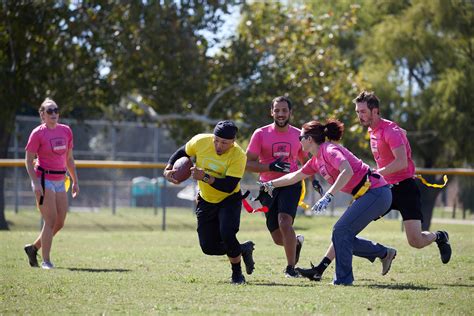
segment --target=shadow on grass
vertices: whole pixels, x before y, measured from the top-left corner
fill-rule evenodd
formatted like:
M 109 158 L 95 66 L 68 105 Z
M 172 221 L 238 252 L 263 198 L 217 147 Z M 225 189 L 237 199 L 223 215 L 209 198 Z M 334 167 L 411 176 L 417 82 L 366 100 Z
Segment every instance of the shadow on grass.
M 368 284 L 363 286 L 370 288 L 382 289 L 401 290 L 410 290 L 425 291 L 429 291 L 435 288 L 425 286 L 412 284 L 410 283 L 405 284 L 399 283 L 395 283 L 397 284 Z
M 127 269 L 106 269 L 88 268 L 56 268 L 59 269 L 63 269 L 71 271 L 86 272 L 98 273 L 117 272 L 123 273 L 124 272 L 129 272 L 133 270 Z
M 248 284 L 254 286 L 263 286 L 270 287 L 274 286 L 283 287 L 314 287 L 313 283 L 303 284 L 302 283 L 294 284 L 283 283 L 271 282 L 251 281 L 249 281 Z

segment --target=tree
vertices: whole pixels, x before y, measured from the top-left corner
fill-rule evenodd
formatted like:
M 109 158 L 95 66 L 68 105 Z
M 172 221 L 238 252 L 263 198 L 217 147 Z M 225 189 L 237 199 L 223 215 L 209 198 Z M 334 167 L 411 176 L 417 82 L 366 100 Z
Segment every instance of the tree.
M 0 120 L 0 158 L 6 158 L 16 114 L 37 108 L 47 95 L 57 101 L 64 117 L 91 118 L 100 114 L 111 119 L 120 119 L 121 112 L 115 106 L 124 97 L 134 94 L 143 96 L 143 100 L 162 113 L 188 111 L 209 96 L 205 79 L 208 60 L 206 56 L 207 44 L 200 31 L 207 30 L 212 34 L 216 32 L 222 17 L 227 11 L 227 7 L 232 1 L 187 1 L 142 2 L 115 6 L 112 2 L 99 3 L 79 2 L 72 4 L 68 2 L 2 1 L 0 5 L 0 41 L 3 48 L 0 52 L 1 77 L 0 98 L 2 113 Z M 0 168 L 0 229 L 9 229 L 4 214 L 4 169 Z M 175 123 L 171 128 L 178 129 Z
M 221 107 L 229 108 L 229 115 L 238 121 L 245 121 L 252 128 L 243 130 L 242 134 L 248 137 L 255 127 L 268 123 L 269 102 L 278 95 L 288 95 L 294 102 L 293 124 L 299 126 L 312 119 L 325 119 L 332 116 L 338 117 L 350 127 L 353 120 L 351 98 L 358 90 L 360 84 L 347 59 L 342 56 L 337 41 L 340 36 L 354 25 L 351 19 L 353 11 L 339 18 L 334 18 L 325 12 L 315 16 L 305 5 L 286 5 L 276 2 L 256 2 L 242 6 L 241 19 L 236 34 L 216 57 L 215 66 L 212 70 L 212 76 L 220 79 L 211 83 L 215 88 L 238 83 L 239 88 L 219 100 Z M 351 143 L 359 136 L 348 129 L 344 142 Z M 211 114 L 217 116 L 222 115 L 218 106 Z
M 39 106 L 46 96 L 50 96 L 57 101 L 65 115 L 71 114 L 78 118 L 101 111 L 104 106 L 112 103 L 116 100 L 110 92 L 112 87 L 100 75 L 98 67 L 101 59 L 87 44 L 88 34 L 84 31 L 83 18 L 86 12 L 79 10 L 71 10 L 67 3 L 43 4 L 33 1 L 18 2 L 14 1 L 3 1 L 1 5 L 0 20 L 2 51 L 0 56 L 1 72 L 0 102 L 3 114 L 0 119 L 0 158 L 7 158 L 8 148 L 13 129 L 16 114 Z M 9 229 L 4 215 L 4 171 L 3 167 L 0 171 L 0 229 Z

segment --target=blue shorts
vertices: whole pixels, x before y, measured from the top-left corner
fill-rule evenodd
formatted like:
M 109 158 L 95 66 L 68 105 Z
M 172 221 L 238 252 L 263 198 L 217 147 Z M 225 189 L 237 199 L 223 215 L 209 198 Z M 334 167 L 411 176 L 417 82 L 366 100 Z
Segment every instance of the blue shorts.
M 65 183 L 65 181 L 63 180 L 57 181 L 53 181 L 45 179 L 45 190 L 47 189 L 52 191 L 55 192 L 66 192 Z M 33 184 L 32 182 L 32 187 L 34 190 Z

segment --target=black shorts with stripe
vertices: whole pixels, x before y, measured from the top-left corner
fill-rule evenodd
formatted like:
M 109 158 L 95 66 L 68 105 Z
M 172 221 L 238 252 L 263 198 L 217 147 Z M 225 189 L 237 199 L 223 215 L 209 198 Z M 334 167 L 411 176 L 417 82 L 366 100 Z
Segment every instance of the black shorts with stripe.
M 272 232 L 279 228 L 278 213 L 284 213 L 290 215 L 294 219 L 296 215 L 297 210 L 302 188 L 301 182 L 288 186 L 276 188 L 273 191 L 273 198 L 269 196 L 267 192 L 262 192 L 260 199 L 261 204 L 268 207 L 269 211 L 265 213 L 266 219 L 266 224 L 269 231 Z

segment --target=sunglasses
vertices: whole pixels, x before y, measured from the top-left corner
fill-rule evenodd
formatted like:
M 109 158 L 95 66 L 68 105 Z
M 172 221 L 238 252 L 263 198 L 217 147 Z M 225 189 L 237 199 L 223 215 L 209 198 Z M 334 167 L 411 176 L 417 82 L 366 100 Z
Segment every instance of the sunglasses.
M 45 111 L 45 112 L 50 115 L 52 115 L 54 113 L 58 114 L 59 113 L 59 109 L 57 108 L 50 108 Z
M 309 138 L 309 135 L 301 135 L 300 134 L 299 139 L 300 143 L 303 139 L 305 139 Z

